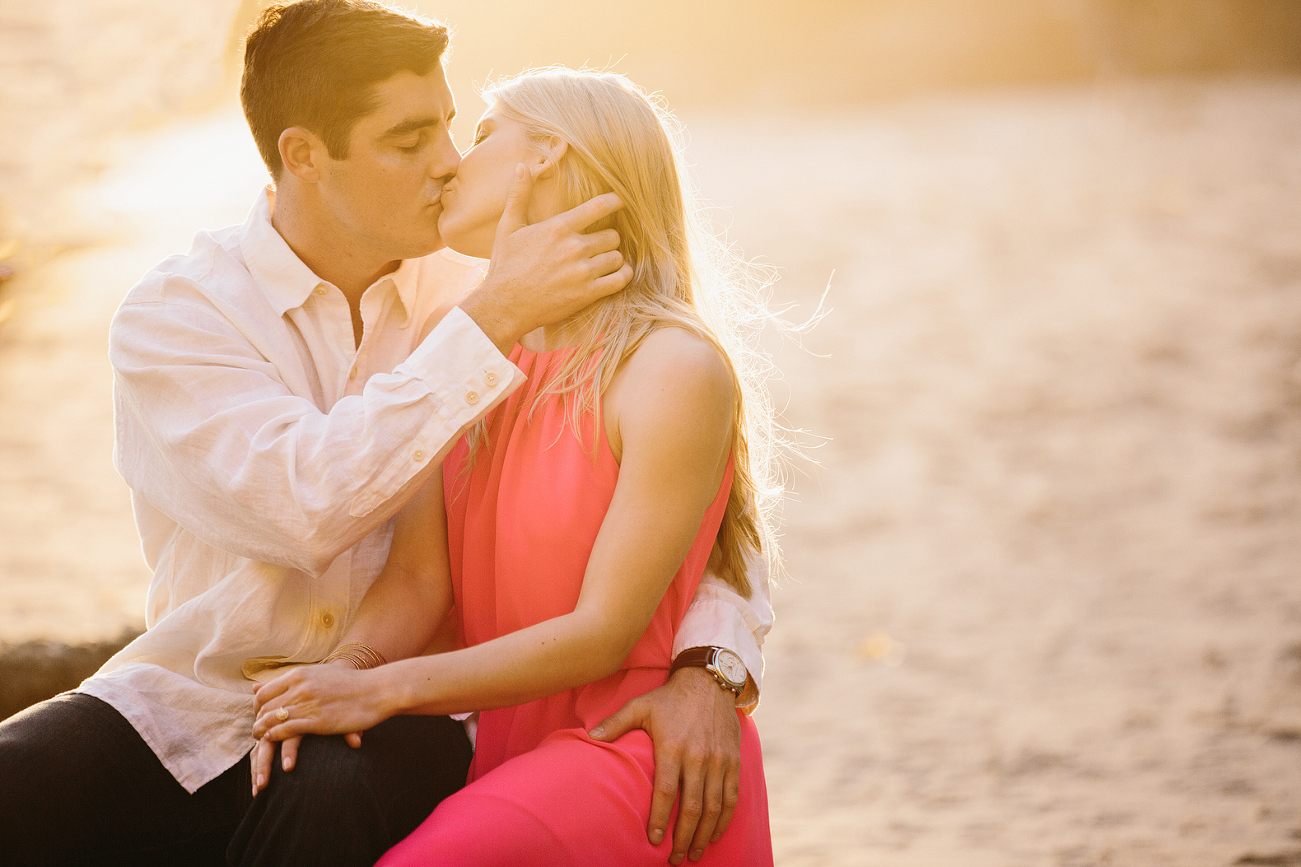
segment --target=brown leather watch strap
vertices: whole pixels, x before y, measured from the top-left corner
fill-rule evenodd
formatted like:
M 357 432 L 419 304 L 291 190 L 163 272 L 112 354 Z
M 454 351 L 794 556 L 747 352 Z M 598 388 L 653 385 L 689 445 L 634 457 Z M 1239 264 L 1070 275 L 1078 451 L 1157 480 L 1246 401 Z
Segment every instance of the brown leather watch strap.
M 687 667 L 706 667 L 713 657 L 715 648 L 710 646 L 699 646 L 683 650 L 674 660 L 670 670 L 670 674 Z
M 721 687 L 739 698 L 745 687 L 744 681 L 738 686 L 731 684 L 729 680 L 714 662 L 718 653 L 723 649 L 712 646 L 699 646 L 686 649 L 679 654 L 673 662 L 670 671 L 670 675 L 682 668 L 691 667 L 701 667 L 710 673 Z

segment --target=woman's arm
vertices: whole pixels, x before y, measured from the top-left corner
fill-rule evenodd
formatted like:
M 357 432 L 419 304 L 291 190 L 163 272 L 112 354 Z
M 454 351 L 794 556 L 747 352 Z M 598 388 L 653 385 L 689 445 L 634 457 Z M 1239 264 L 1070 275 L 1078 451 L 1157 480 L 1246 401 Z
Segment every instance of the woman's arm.
M 397 516 L 386 564 L 367 592 L 340 644 L 361 643 L 375 649 L 387 660 L 401 660 L 426 650 L 452 605 L 442 473 L 441 467 L 434 473 Z M 275 751 L 273 739 L 262 738 L 250 757 L 254 796 L 268 782 Z M 288 772 L 295 766 L 300 737 L 286 738 L 282 752 L 282 767 Z M 360 733 L 367 725 L 346 731 L 350 745 L 360 746 Z M 336 659 L 330 664 L 354 671 L 355 666 L 346 659 Z M 354 682 L 353 687 L 374 685 Z M 362 694 L 363 703 L 370 703 Z
M 665 328 L 650 335 L 621 371 L 604 402 L 612 443 L 621 459 L 619 481 L 590 558 L 575 611 L 464 650 L 397 662 L 363 674 L 374 686 L 367 689 L 375 722 L 397 713 L 450 713 L 523 703 L 604 677 L 617 670 L 645 629 L 694 540 L 706 509 L 717 494 L 730 453 L 733 395 L 730 371 L 711 345 L 683 330 Z M 260 710 L 255 733 L 277 739 L 309 731 L 348 732 L 360 718 L 353 707 L 346 712 L 310 682 L 318 672 L 326 692 L 344 692 L 334 675 L 301 668 L 258 689 Z M 281 707 L 293 708 L 290 721 L 277 721 L 274 713 Z
M 416 656 L 427 648 L 452 605 L 452 590 L 449 567 L 442 470 L 438 469 L 397 516 L 392 541 L 385 566 L 366 594 L 340 644 L 362 643 L 378 651 L 386 660 L 394 661 Z

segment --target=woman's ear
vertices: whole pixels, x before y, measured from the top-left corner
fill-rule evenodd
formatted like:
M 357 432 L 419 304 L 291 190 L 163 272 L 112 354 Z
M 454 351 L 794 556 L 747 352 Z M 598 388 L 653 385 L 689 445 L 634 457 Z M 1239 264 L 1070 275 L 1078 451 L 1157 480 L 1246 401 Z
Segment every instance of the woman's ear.
M 531 172 L 535 180 L 554 177 L 560 162 L 568 148 L 567 142 L 555 136 L 550 136 L 545 143 L 545 149 L 539 154 L 538 161 L 532 168 Z

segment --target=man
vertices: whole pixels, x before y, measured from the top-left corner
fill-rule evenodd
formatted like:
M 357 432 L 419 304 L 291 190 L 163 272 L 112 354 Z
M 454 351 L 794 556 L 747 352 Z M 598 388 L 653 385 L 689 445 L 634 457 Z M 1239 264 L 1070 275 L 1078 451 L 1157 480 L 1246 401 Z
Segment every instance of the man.
M 448 131 L 455 108 L 440 65 L 447 30 L 363 0 L 312 0 L 268 10 L 248 40 L 241 96 L 248 122 L 277 187 L 260 196 L 245 225 L 199 236 L 191 253 L 164 261 L 129 293 L 111 327 L 117 434 L 115 462 L 130 487 L 145 555 L 154 575 L 147 601 L 147 631 L 78 689 L 0 723 L 0 859 L 1 863 L 368 864 L 420 822 L 441 798 L 462 785 L 471 747 L 460 724 L 442 717 L 398 717 L 369 730 L 355 750 L 341 738 L 310 738 L 287 745 L 264 790 L 254 796 L 249 763 L 254 687 L 284 665 L 318 663 L 332 652 L 386 556 L 393 514 L 421 487 L 457 435 L 518 386 L 522 376 L 503 356 L 523 333 L 571 314 L 628 283 L 615 233 L 583 231 L 620 204 L 606 195 L 547 222 L 527 226 L 530 178 L 518 181 L 500 229 L 499 255 L 483 276 L 477 264 L 438 250 L 438 196 L 460 161 Z M 699 853 L 725 827 L 736 774 L 735 702 L 752 703 L 758 686 L 690 666 L 601 726 L 606 739 L 643 726 L 657 743 L 657 790 L 647 834 L 657 844 L 681 787 L 672 863 Z M 750 607 L 716 581 L 703 589 L 681 629 L 679 646 L 728 645 L 758 674 L 758 644 L 770 619 L 765 596 Z M 711 656 L 682 654 L 697 665 Z

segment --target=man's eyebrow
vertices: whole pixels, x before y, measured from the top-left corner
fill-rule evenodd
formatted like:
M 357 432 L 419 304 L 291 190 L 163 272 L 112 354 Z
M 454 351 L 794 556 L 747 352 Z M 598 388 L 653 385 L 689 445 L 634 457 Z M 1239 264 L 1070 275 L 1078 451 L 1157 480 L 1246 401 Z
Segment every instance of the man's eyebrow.
M 384 134 L 384 138 L 398 137 L 417 130 L 438 125 L 443 119 L 436 117 L 420 117 L 406 120 L 388 129 Z M 457 112 L 453 111 L 446 116 L 446 123 L 450 126 Z

